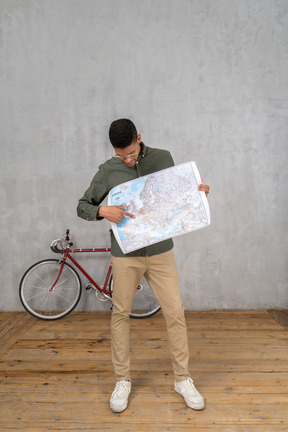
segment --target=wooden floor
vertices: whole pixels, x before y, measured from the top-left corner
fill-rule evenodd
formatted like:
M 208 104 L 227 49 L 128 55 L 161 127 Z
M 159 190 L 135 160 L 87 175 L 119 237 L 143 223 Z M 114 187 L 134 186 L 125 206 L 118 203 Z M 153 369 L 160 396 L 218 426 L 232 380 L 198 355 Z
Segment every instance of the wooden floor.
M 39 321 L 25 313 L 0 313 L 0 431 L 67 431 L 170 432 L 190 431 L 199 432 L 265 432 L 288 431 L 288 335 L 287 312 L 186 312 L 191 358 L 191 374 L 197 387 L 206 399 L 206 410 L 199 412 L 188 409 L 181 397 L 173 389 L 173 378 L 167 345 L 165 324 L 161 313 L 148 319 L 131 321 L 132 389 L 128 409 L 119 415 L 110 412 L 109 399 L 114 383 L 110 353 L 110 313 L 75 313 L 56 322 Z

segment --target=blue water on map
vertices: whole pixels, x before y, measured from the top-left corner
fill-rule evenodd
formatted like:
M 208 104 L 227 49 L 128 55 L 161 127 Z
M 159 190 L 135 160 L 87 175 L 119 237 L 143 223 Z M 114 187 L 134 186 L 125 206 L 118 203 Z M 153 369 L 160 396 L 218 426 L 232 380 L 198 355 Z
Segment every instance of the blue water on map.
M 126 189 L 124 184 L 114 188 L 113 193 L 111 197 L 111 201 L 112 205 L 122 205 L 131 200 L 131 196 L 140 195 L 145 185 L 146 180 L 146 176 L 134 180 L 130 183 L 128 188 Z M 125 217 L 122 222 L 118 226 L 118 232 L 122 242 L 127 238 L 123 229 L 126 224 L 129 223 L 130 218 Z

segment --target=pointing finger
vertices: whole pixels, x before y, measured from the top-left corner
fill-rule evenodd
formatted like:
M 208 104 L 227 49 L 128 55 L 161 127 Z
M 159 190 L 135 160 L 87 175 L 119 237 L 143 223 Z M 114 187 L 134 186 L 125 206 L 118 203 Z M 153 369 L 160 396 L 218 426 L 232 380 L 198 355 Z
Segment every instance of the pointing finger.
M 135 218 L 135 216 L 133 214 L 123 211 L 123 215 L 127 216 L 131 218 Z

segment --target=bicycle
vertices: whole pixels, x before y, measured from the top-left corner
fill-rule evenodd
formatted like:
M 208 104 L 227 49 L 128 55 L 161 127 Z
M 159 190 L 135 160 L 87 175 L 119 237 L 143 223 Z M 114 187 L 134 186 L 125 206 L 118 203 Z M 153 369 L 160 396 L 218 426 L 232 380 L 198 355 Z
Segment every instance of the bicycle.
M 35 317 L 45 320 L 55 320 L 64 317 L 74 310 L 79 302 L 82 294 L 82 284 L 79 275 L 73 266 L 67 263 L 68 258 L 77 268 L 89 281 L 86 290 L 95 289 L 97 300 L 111 302 L 111 310 L 113 307 L 113 285 L 112 266 L 110 262 L 105 278 L 104 282 L 101 286 L 95 281 L 75 259 L 71 254 L 84 253 L 106 253 L 111 252 L 111 248 L 78 249 L 72 249 L 73 244 L 71 240 L 70 230 L 68 228 L 64 237 L 53 241 L 50 247 L 53 252 L 61 254 L 60 259 L 47 259 L 37 262 L 27 269 L 21 279 L 19 287 L 19 293 L 21 302 L 26 311 Z M 159 311 L 160 307 L 150 288 L 144 276 L 136 289 L 135 295 L 130 316 L 134 318 L 145 318 L 153 315 Z

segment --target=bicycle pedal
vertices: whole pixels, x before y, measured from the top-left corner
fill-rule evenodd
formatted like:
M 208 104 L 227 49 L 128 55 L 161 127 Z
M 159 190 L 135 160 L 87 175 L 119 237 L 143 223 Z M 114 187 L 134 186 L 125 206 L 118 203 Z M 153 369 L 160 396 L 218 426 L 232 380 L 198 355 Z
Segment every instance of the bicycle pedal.
M 87 286 L 85 290 L 91 290 L 92 289 L 92 285 L 91 284 L 87 285 Z

